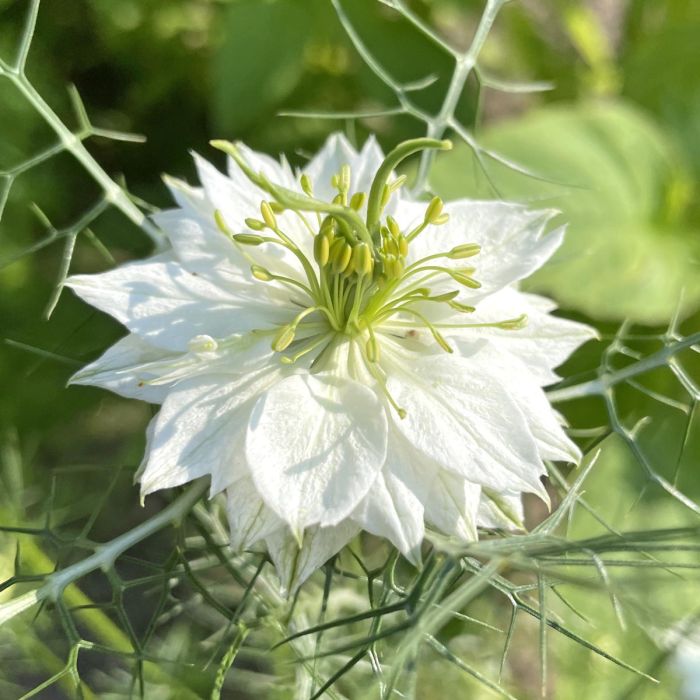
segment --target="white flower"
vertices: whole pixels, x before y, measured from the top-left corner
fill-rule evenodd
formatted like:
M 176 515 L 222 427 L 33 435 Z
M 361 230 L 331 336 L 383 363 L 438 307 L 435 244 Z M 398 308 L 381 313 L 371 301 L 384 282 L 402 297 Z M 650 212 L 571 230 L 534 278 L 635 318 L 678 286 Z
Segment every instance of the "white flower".
M 561 243 L 563 231 L 544 232 L 552 213 L 499 202 L 418 202 L 403 194 L 391 171 L 408 153 L 447 144 L 421 139 L 401 145 L 385 159 L 373 138 L 358 153 L 339 134 L 300 172 L 239 145 L 215 142 L 230 155 L 228 176 L 196 156 L 201 188 L 167 180 L 178 206 L 155 217 L 173 247 L 168 252 L 100 274 L 73 276 L 68 283 L 82 299 L 117 318 L 131 333 L 72 378 L 74 383 L 95 385 L 163 406 L 148 428 L 148 447 L 139 476 L 143 495 L 211 475 L 211 494 L 226 491 L 232 543 L 237 550 L 264 542 L 289 591 L 362 530 L 387 538 L 411 561 L 418 562 L 425 525 L 462 540 L 477 538 L 477 527 L 509 527 L 521 517 L 520 493 L 546 495 L 541 482 L 544 459 L 578 461 L 580 452 L 566 436 L 541 387 L 558 379 L 553 370 L 594 333 L 590 328 L 549 315 L 554 306 L 549 300 L 517 291 L 517 283 L 542 265 Z

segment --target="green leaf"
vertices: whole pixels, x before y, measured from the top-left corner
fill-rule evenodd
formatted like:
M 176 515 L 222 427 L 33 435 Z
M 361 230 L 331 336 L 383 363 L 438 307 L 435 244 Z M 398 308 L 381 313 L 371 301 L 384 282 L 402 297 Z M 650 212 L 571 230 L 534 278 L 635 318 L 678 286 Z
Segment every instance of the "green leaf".
M 213 74 L 212 109 L 216 127 L 225 133 L 238 133 L 254 124 L 261 115 L 273 111 L 295 88 L 303 75 L 305 50 L 316 33 L 317 2 L 304 0 L 237 0 L 229 5 L 222 17 L 223 41 L 213 58 Z
M 542 180 L 527 177 L 492 161 L 487 163 L 488 173 L 502 198 L 530 203 L 532 207 L 554 207 L 562 212 L 557 222 L 569 224 L 565 243 L 549 264 L 526 283 L 526 288 L 551 294 L 563 305 L 586 313 L 597 319 L 628 319 L 643 323 L 662 323 L 672 315 L 683 290 L 688 308 L 700 302 L 700 277 L 697 273 L 698 234 L 684 218 L 689 207 L 690 183 L 675 148 L 663 132 L 644 116 L 623 103 L 608 102 L 542 108 L 516 120 L 493 127 L 480 138 L 481 145 L 543 176 Z M 434 190 L 445 198 L 471 196 L 492 198 L 496 196 L 465 145 L 439 159 L 430 178 Z

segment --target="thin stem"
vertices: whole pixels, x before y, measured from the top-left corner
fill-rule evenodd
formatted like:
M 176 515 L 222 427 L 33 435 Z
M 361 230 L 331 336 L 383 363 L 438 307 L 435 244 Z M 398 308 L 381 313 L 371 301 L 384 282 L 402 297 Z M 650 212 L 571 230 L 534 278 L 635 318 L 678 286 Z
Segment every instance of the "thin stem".
M 499 11 L 506 0 L 488 0 L 487 4 L 478 26 L 470 47 L 466 52 L 456 58 L 456 66 L 441 108 L 438 114 L 428 122 L 426 136 L 435 139 L 441 139 L 454 120 L 457 106 L 467 80 L 475 66 L 479 55 Z M 424 151 L 421 155 L 416 180 L 413 186 L 414 193 L 421 194 L 425 189 L 431 167 L 434 161 L 435 153 L 431 151 Z
M 157 248 L 163 248 L 163 237 L 161 233 L 148 219 L 145 215 L 131 200 L 122 188 L 113 180 L 106 173 L 87 150 L 79 137 L 70 131 L 20 70 L 12 69 L 5 72 L 6 76 L 30 104 L 42 117 L 57 135 L 64 149 L 73 155 L 104 191 L 106 201 L 111 203 L 149 236 Z

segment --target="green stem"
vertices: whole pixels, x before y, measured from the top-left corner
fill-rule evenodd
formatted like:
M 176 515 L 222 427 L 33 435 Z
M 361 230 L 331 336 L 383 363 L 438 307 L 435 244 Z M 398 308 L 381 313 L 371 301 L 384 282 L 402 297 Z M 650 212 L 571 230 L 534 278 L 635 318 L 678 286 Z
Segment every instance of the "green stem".
M 87 150 L 79 137 L 70 131 L 20 70 L 5 66 L 3 73 L 29 103 L 42 117 L 59 138 L 63 148 L 74 156 L 103 190 L 106 201 L 111 203 L 149 236 L 157 248 L 163 248 L 163 236 L 157 227 L 152 224 L 144 214 L 131 200 L 120 186 L 110 178 Z
M 431 138 L 419 138 L 406 141 L 400 144 L 387 155 L 378 170 L 372 183 L 368 198 L 367 211 L 367 228 L 373 235 L 377 229 L 381 214 L 381 206 L 384 188 L 387 183 L 392 171 L 407 157 L 419 151 L 438 150 L 449 150 L 453 147 L 450 141 L 443 141 Z

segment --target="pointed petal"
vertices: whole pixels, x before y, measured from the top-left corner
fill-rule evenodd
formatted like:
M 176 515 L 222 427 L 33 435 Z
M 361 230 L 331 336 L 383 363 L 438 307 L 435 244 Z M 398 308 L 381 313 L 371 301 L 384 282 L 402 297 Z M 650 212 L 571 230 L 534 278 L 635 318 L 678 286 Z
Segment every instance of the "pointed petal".
M 487 353 L 483 352 L 477 353 L 473 363 L 475 372 L 489 371 L 495 373 L 508 389 L 510 397 L 518 406 L 522 412 L 537 443 L 538 451 L 543 459 L 559 460 L 578 464 L 582 456 L 580 450 L 566 434 L 560 421 L 560 416 L 552 408 L 545 394 L 530 371 L 526 363 L 501 348 L 494 341 L 489 341 L 489 349 Z M 484 368 L 484 362 L 488 362 L 488 368 Z M 459 344 L 464 348 L 465 340 Z
M 547 223 L 557 212 L 550 210 L 531 211 L 520 205 L 494 201 L 483 201 L 459 200 L 445 205 L 445 211 L 450 217 L 446 224 L 439 226 L 430 226 L 413 241 L 410 250 L 411 261 L 442 251 L 448 251 L 459 244 L 474 243 L 481 245 L 481 252 L 467 262 L 476 268 L 474 276 L 482 285 L 480 289 L 465 291 L 464 296 L 474 300 L 478 300 L 530 275 L 547 261 L 561 244 L 564 232 L 561 228 L 545 234 Z M 441 265 L 456 268 L 465 266 L 463 260 L 440 260 Z
M 417 495 L 389 470 L 389 468 L 380 473 L 366 496 L 352 514 L 352 520 L 372 534 L 389 539 L 409 561 L 417 566 L 420 562 L 420 547 L 424 536 L 423 505 Z
M 314 196 L 325 201 L 331 201 L 337 192 L 331 185 L 331 178 L 338 173 L 343 165 L 349 165 L 351 169 L 351 193 L 362 191 L 368 194 L 375 174 L 384 157 L 375 139 L 371 138 L 366 141 L 359 154 L 342 133 L 334 133 L 327 140 L 323 147 L 302 171 L 311 179 L 314 190 Z
M 284 522 L 266 506 L 260 497 L 251 478 L 247 476 L 238 480 L 226 488 L 227 508 L 231 542 L 231 546 L 234 551 L 248 549 L 257 542 L 269 536 L 284 526 Z
M 327 527 L 312 527 L 305 532 L 301 548 L 287 527 L 283 528 L 266 538 L 269 553 L 279 575 L 283 594 L 289 596 L 293 595 L 305 580 L 328 560 L 337 553 L 359 533 L 359 527 L 347 519 L 335 526 Z
M 463 314 L 442 320 L 454 323 L 491 323 L 516 318 L 523 314 L 527 315 L 527 326 L 516 331 L 493 328 L 468 328 L 445 331 L 446 335 L 453 335 L 471 339 L 482 337 L 488 338 L 495 344 L 507 350 L 522 360 L 535 377 L 540 385 L 544 386 L 558 381 L 559 377 L 553 370 L 564 362 L 583 343 L 598 337 L 597 331 L 590 326 L 550 315 L 548 312 L 556 308 L 555 304 L 546 298 L 520 292 L 513 288 L 505 288 L 479 302 L 475 312 L 467 316 Z
M 288 320 L 289 314 L 287 308 L 253 303 L 253 297 L 238 296 L 188 272 L 176 262 L 164 262 L 157 258 L 126 264 L 108 272 L 94 275 L 77 275 L 69 278 L 66 284 L 85 301 L 111 315 L 150 344 L 172 351 L 186 351 L 193 336 L 205 334 L 217 339 Z
M 478 509 L 477 523 L 480 527 L 492 529 L 505 529 L 510 530 L 523 528 L 524 512 L 521 494 L 512 492 L 496 493 L 490 493 L 482 492 L 482 497 Z
M 435 474 L 429 490 L 424 499 L 426 520 L 442 532 L 465 542 L 477 540 L 476 523 L 481 491 L 480 487 L 458 475 L 444 469 L 439 469 Z
M 157 418 L 146 466 L 141 475 L 141 490 L 144 495 L 160 489 L 177 486 L 205 475 L 212 475 L 211 494 L 216 493 L 238 479 L 248 475 L 243 449 L 246 428 L 254 402 L 275 380 L 276 371 L 267 371 L 237 379 L 231 375 L 207 375 L 182 381 L 171 390 Z
M 401 361 L 391 361 L 387 385 L 390 394 L 408 412 L 404 420 L 391 413 L 395 425 L 419 452 L 447 469 L 473 482 L 499 490 L 520 490 L 533 492 L 547 498 L 539 478 L 545 471 L 534 440 L 524 416 L 505 388 L 490 372 L 474 372 L 470 359 L 436 356 L 415 359 L 408 372 Z M 484 351 L 484 346 L 474 348 L 474 355 Z
M 251 420 L 246 441 L 246 456 L 258 490 L 271 508 L 297 533 L 314 524 L 325 526 L 337 524 L 349 515 L 370 488 L 386 457 L 386 414 L 374 393 L 356 382 L 299 374 L 288 377 L 270 389 L 256 404 Z
M 166 352 L 143 341 L 137 335 L 129 334 L 110 347 L 103 355 L 74 374 L 68 382 L 72 384 L 99 386 L 125 397 L 137 399 L 160 405 L 165 399 L 168 392 L 168 386 L 153 385 L 148 382 L 160 375 L 150 370 L 149 365 L 181 357 L 181 355 Z

